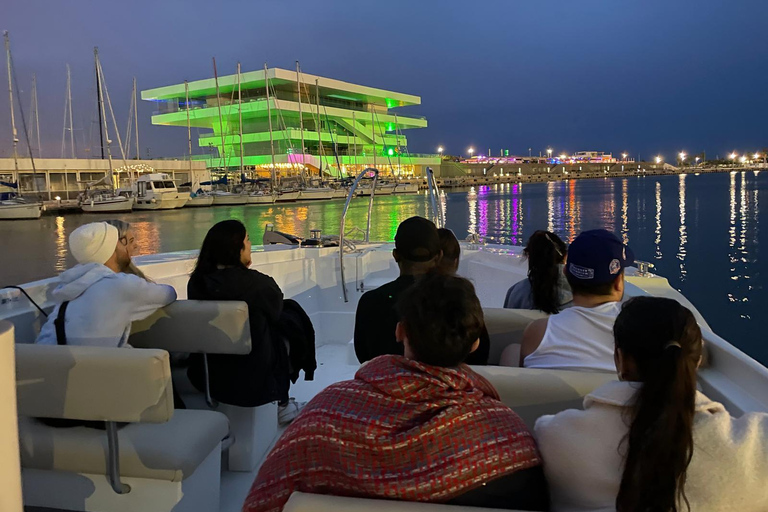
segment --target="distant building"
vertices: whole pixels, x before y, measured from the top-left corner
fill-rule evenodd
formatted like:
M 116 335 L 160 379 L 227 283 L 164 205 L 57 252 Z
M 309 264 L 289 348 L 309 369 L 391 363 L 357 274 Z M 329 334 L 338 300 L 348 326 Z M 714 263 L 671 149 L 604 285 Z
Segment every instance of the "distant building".
M 275 168 L 283 175 L 323 172 L 327 176 L 345 176 L 355 174 L 367 167 L 378 167 L 383 173 L 401 175 L 422 175 L 426 166 L 439 166 L 439 155 L 410 154 L 404 130 L 427 127 L 426 118 L 390 110 L 395 108 L 419 105 L 422 100 L 417 96 L 348 83 L 338 80 L 276 68 L 240 73 L 240 103 L 238 99 L 238 78 L 236 74 L 219 77 L 219 96 L 213 78 L 189 82 L 185 91 L 185 83 L 141 91 L 142 100 L 157 102 L 158 110 L 152 118 L 152 124 L 186 127 L 188 115 L 190 126 L 206 130 L 196 141 L 199 151 L 193 158 L 207 160 L 210 167 L 235 172 L 242 166 L 250 174 L 269 176 L 273 165 L 273 146 Z M 240 136 L 240 117 L 242 117 L 242 155 Z M 267 103 L 267 81 L 269 85 L 269 107 Z
M 610 153 L 594 151 L 581 151 L 569 156 L 567 155 L 561 155 L 547 159 L 548 162 L 553 164 L 566 163 L 615 163 L 619 161 Z M 631 160 L 621 160 L 624 161 L 634 161 L 633 159 Z
M 23 195 L 48 200 L 54 200 L 58 198 L 62 200 L 76 199 L 79 193 L 84 190 L 87 184 L 102 180 L 109 173 L 109 161 L 104 159 L 81 159 L 35 158 L 35 167 L 33 171 L 31 159 L 20 157 L 15 163 L 13 158 L 0 158 L 0 182 L 17 184 Z M 158 172 L 169 174 L 177 186 L 187 182 L 199 183 L 211 179 L 204 162 L 194 162 L 174 160 L 131 160 L 113 159 L 113 183 L 116 188 L 127 186 L 142 174 Z M 17 191 L 0 185 L 0 194 Z

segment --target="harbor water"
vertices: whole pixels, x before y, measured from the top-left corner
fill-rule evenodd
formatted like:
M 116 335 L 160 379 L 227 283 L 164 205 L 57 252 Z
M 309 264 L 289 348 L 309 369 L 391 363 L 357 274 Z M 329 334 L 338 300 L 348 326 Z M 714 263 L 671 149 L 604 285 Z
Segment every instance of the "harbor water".
M 759 333 L 768 331 L 768 297 L 765 292 L 768 269 L 760 260 L 760 226 L 768 221 L 759 204 L 768 201 L 768 174 L 750 171 L 715 174 L 573 180 L 547 183 L 494 185 L 445 193 L 441 200 L 447 225 L 462 239 L 475 232 L 488 242 L 522 246 L 533 231 L 546 228 L 570 242 L 580 231 L 596 228 L 612 229 L 632 247 L 638 259 L 654 263 L 654 272 L 664 276 L 700 310 L 714 331 L 764 364 L 768 364 L 768 346 Z M 254 243 L 260 243 L 267 222 L 278 230 L 308 237 L 310 229 L 321 229 L 324 234 L 338 234 L 343 201 L 276 205 L 217 207 L 134 213 L 116 216 L 133 224 L 141 254 L 198 249 L 209 226 L 230 217 L 244 221 Z M 69 233 L 81 224 L 114 216 L 71 214 L 63 216 L 46 216 L 36 221 L 12 221 L 0 223 L 0 285 L 18 284 L 53 276 L 74 264 L 66 244 Z M 423 192 L 417 195 L 375 197 L 371 240 L 392 240 L 399 222 L 412 215 L 429 215 L 429 198 Z M 346 225 L 365 228 L 368 198 L 354 199 Z

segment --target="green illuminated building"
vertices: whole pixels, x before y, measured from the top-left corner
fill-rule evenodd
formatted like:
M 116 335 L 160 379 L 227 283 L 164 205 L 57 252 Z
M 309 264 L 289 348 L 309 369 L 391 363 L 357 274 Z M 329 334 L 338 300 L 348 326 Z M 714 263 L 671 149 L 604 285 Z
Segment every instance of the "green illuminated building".
M 184 83 L 142 91 L 142 99 L 158 103 L 158 108 L 152 119 L 153 124 L 186 127 L 189 118 L 190 127 L 211 130 L 197 139 L 200 154 L 192 157 L 208 159 L 210 167 L 238 171 L 242 163 L 246 171 L 265 176 L 271 173 L 273 145 L 275 168 L 283 175 L 323 172 L 327 176 L 345 176 L 374 165 L 384 173 L 403 176 L 422 175 L 426 166 L 440 166 L 440 156 L 413 154 L 408 151 L 405 130 L 428 126 L 425 118 L 391 110 L 420 104 L 420 97 L 277 68 L 218 77 L 219 95 L 213 78 L 189 82 L 187 92 Z M 240 117 L 242 117 L 242 157 L 240 135 Z M 269 85 L 269 92 L 266 87 L 265 72 Z M 270 144 L 270 116 L 272 140 Z

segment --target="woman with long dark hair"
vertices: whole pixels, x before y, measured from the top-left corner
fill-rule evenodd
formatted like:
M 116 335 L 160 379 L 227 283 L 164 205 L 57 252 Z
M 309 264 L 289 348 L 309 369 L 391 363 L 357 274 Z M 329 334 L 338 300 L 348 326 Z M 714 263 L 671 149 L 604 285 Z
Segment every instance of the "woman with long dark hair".
M 564 307 L 568 306 L 573 298 L 563 272 L 567 251 L 565 243 L 554 233 L 537 229 L 529 239 L 523 253 L 528 262 L 528 277 L 512 286 L 507 293 L 504 304 L 504 308 L 527 309 L 537 309 L 550 314 L 556 314 Z
M 282 424 L 288 423 L 297 415 L 301 405 L 288 396 L 292 371 L 289 363 L 289 344 L 292 353 L 290 361 L 294 361 L 298 349 L 290 343 L 293 331 L 299 331 L 306 326 L 307 345 L 311 344 L 311 360 L 314 361 L 314 333 L 308 318 L 295 301 L 284 301 L 282 291 L 272 277 L 251 269 L 251 243 L 244 225 L 236 220 L 226 220 L 213 225 L 204 239 L 196 265 L 188 283 L 188 298 L 197 300 L 242 301 L 248 305 L 252 349 L 249 355 L 208 355 L 211 396 L 220 402 L 243 407 L 253 407 L 276 401 L 280 404 L 279 419 Z M 205 385 L 202 355 L 192 354 L 188 374 L 193 384 L 202 391 Z M 309 325 L 296 328 L 285 312 L 289 308 L 302 314 Z M 297 375 L 300 366 L 309 380 L 314 369 L 299 362 L 294 370 Z
M 552 499 L 552 510 L 616 510 L 620 512 L 736 511 L 768 511 L 768 487 L 764 483 L 768 475 L 768 415 L 755 413 L 733 419 L 721 404 L 711 401 L 696 389 L 696 374 L 702 355 L 702 336 L 693 314 L 672 298 L 636 297 L 626 302 L 614 325 L 616 364 L 620 380 L 603 385 L 586 397 L 583 411 L 571 410 L 540 418 L 535 425 L 535 433 L 543 458 Z

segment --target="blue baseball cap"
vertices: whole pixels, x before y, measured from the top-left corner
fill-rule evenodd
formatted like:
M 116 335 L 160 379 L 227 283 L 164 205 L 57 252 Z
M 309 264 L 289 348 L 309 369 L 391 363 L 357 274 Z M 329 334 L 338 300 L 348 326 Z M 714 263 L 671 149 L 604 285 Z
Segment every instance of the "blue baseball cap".
M 603 229 L 581 232 L 568 248 L 566 271 L 572 278 L 587 283 L 603 284 L 613 281 L 623 269 L 634 263 L 634 254 L 631 249 L 620 240 L 615 234 Z

